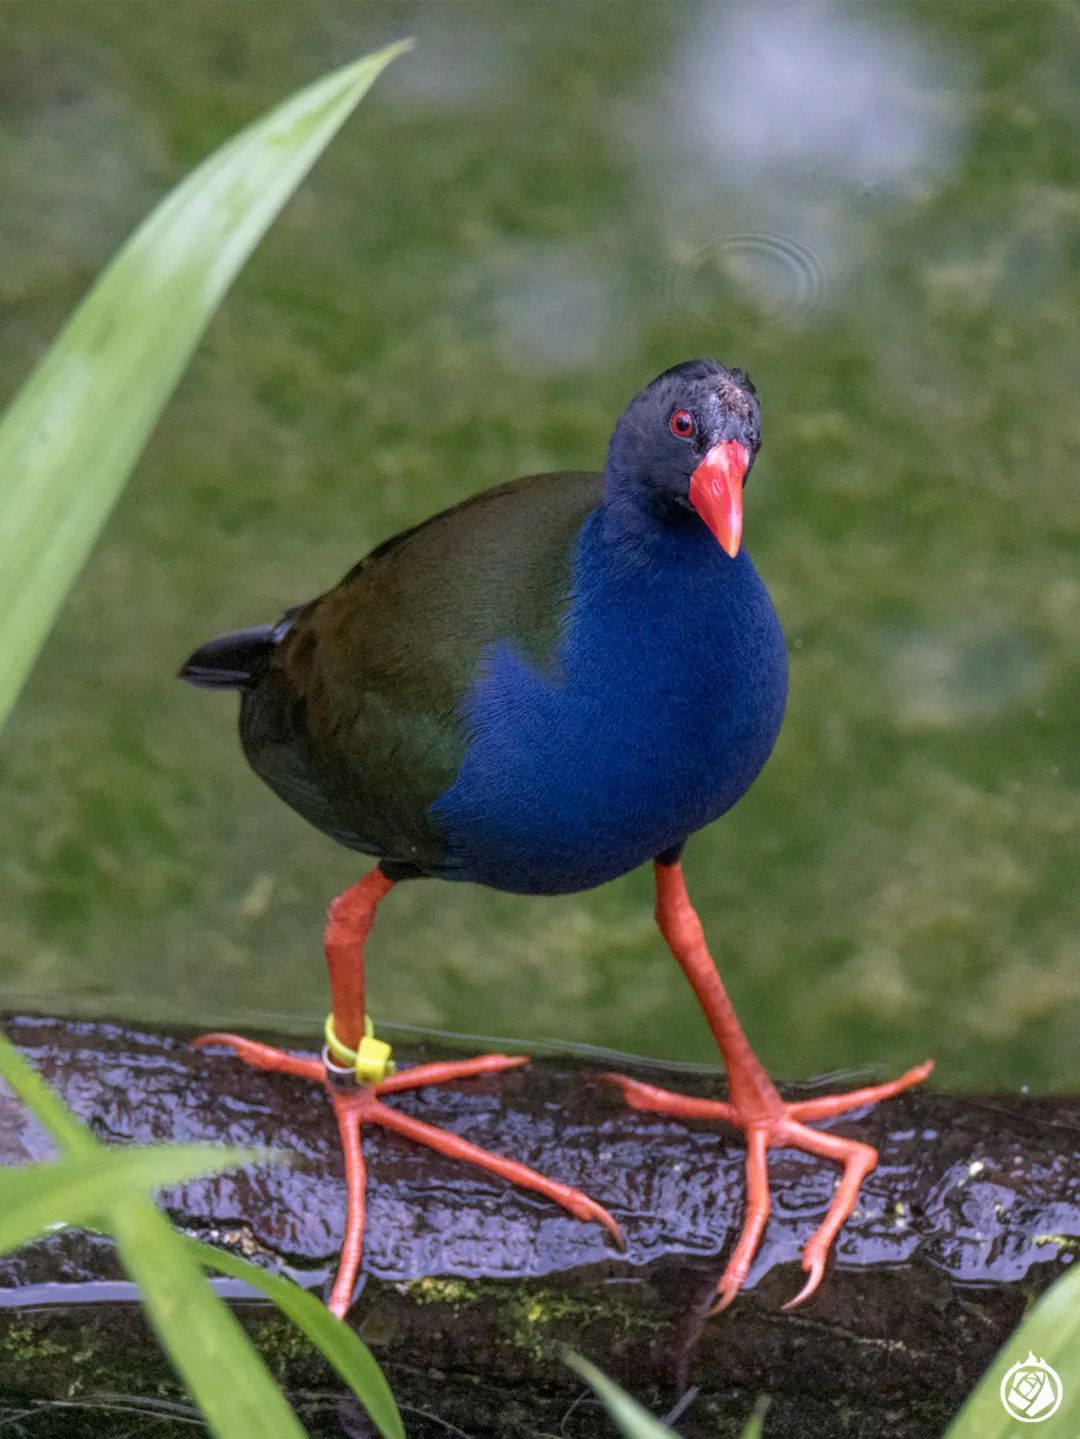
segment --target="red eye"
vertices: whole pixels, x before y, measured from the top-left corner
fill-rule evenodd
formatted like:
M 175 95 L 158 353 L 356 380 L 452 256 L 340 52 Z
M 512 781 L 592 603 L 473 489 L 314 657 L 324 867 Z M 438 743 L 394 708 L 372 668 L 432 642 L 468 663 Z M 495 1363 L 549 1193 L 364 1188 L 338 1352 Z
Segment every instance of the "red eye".
M 670 428 L 673 434 L 680 438 L 689 439 L 695 434 L 696 426 L 693 415 L 687 409 L 678 409 L 672 415 L 670 421 Z

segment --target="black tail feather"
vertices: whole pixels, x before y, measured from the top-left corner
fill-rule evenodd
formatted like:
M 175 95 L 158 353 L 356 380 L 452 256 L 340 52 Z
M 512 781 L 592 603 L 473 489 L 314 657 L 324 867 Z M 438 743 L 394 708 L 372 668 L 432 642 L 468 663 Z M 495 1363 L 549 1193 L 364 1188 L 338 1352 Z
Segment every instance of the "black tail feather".
M 262 673 L 283 631 L 283 626 L 266 624 L 230 633 L 208 641 L 191 655 L 178 672 L 178 677 L 194 685 L 205 688 L 242 689 L 256 681 Z

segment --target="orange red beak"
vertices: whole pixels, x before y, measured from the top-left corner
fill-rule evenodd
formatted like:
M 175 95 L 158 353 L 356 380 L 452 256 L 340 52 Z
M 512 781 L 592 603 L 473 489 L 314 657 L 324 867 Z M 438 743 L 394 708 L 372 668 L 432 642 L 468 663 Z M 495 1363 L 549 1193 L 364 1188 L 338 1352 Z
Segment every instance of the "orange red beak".
M 743 519 L 743 486 L 751 455 L 739 441 L 726 441 L 711 447 L 692 474 L 689 493 L 690 503 L 730 557 L 735 558 L 740 549 Z

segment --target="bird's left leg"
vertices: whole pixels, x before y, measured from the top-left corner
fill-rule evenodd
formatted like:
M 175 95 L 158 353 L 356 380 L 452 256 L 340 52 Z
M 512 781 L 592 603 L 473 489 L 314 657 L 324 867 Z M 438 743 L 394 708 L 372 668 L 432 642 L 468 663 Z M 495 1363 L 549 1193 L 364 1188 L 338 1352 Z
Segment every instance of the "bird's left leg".
M 225 1044 L 242 1060 L 258 1068 L 298 1076 L 322 1084 L 331 1096 L 344 1158 L 347 1203 L 345 1234 L 328 1308 L 342 1318 L 352 1301 L 361 1262 L 366 1203 L 366 1171 L 362 1150 L 362 1125 L 377 1124 L 448 1156 L 462 1160 L 547 1197 L 581 1220 L 601 1222 L 622 1246 L 621 1228 L 606 1210 L 583 1193 L 515 1161 L 489 1152 L 448 1131 L 431 1126 L 382 1102 L 383 1097 L 419 1087 L 505 1071 L 528 1063 L 528 1056 L 488 1054 L 465 1059 L 420 1064 L 396 1073 L 389 1045 L 375 1038 L 364 1008 L 365 945 L 373 924 L 377 907 L 395 882 L 376 868 L 332 903 L 324 936 L 333 1007 L 325 1028 L 326 1043 L 321 1058 L 305 1058 L 230 1033 L 214 1032 L 195 1040 L 197 1045 Z
M 791 1308 L 808 1298 L 820 1285 L 831 1245 L 855 1206 L 862 1180 L 875 1168 L 879 1157 L 872 1145 L 811 1129 L 805 1121 L 832 1117 L 893 1096 L 928 1077 L 933 1063 L 920 1064 L 895 1080 L 841 1094 L 794 1102 L 784 1101 L 750 1045 L 707 948 L 702 926 L 688 896 L 678 858 L 656 861 L 657 923 L 673 954 L 689 980 L 721 1051 L 730 1082 L 727 1102 L 690 1098 L 615 1074 L 604 1076 L 620 1086 L 628 1103 L 636 1109 L 686 1118 L 720 1120 L 740 1128 L 746 1137 L 747 1204 L 741 1231 L 718 1286 L 713 1314 L 727 1307 L 742 1287 L 763 1235 L 770 1207 L 766 1159 L 769 1147 L 795 1148 L 831 1159 L 842 1165 L 844 1171 L 825 1217 L 803 1251 L 802 1266 L 809 1277 L 800 1292 L 784 1308 Z

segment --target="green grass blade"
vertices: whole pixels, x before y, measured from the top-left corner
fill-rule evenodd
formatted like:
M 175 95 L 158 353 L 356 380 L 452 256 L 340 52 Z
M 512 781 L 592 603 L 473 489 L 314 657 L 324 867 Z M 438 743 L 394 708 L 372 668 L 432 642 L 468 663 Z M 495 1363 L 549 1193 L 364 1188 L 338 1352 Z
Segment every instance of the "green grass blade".
M 743 1431 L 740 1439 L 763 1439 L 763 1429 L 764 1419 L 770 1404 L 769 1396 L 764 1396 L 758 1399 Z
M 653 1416 L 648 1411 L 593 1365 L 574 1352 L 567 1349 L 564 1356 L 566 1361 L 593 1389 L 625 1439 L 678 1439 L 677 1435 Z M 769 1401 L 765 1396 L 757 1402 L 742 1435 L 742 1439 L 761 1439 L 763 1420 Z
M 364 1406 L 383 1439 L 405 1439 L 405 1431 L 389 1386 L 372 1354 L 355 1333 L 332 1315 L 314 1296 L 287 1279 L 254 1264 L 190 1238 L 182 1237 L 183 1245 L 199 1263 L 244 1282 L 261 1291 L 306 1335 L 330 1363 Z
M 286 201 L 377 76 L 407 45 L 397 44 L 336 71 L 298 93 L 222 146 L 168 195 L 113 260 L 18 395 L 0 426 L 0 613 L 4 618 L 4 642 L 0 649 L 0 725 L 6 719 L 61 604 L 207 324 L 238 271 Z
M 213 1432 L 222 1437 L 251 1433 L 270 1439 L 305 1439 L 304 1431 L 231 1313 L 207 1285 L 196 1258 L 144 1192 L 221 1169 L 277 1157 L 260 1150 L 199 1146 L 154 1146 L 109 1149 L 97 1143 L 4 1036 L 0 1036 L 0 1074 L 67 1152 L 59 1161 L 0 1171 L 0 1253 L 11 1251 L 57 1224 L 84 1225 L 113 1233 L 125 1269 L 139 1286 L 150 1321 L 195 1402 L 201 1407 Z M 399 1439 L 392 1429 L 387 1439 Z
M 94 1152 L 73 1154 L 54 1162 L 0 1170 L 0 1253 L 10 1252 L 57 1225 L 81 1225 L 101 1229 L 106 1223 L 106 1217 L 116 1201 L 204 1174 L 267 1158 L 265 1152 L 200 1145 L 184 1146 L 150 1146 L 111 1150 L 98 1146 Z
M 568 1351 L 565 1356 L 567 1362 L 593 1389 L 625 1439 L 677 1439 L 674 1432 L 654 1418 L 648 1411 L 593 1365 L 575 1353 Z
M 1045 1433 L 1048 1439 L 1080 1434 L 1080 1264 L 1073 1265 L 1041 1298 L 1001 1350 L 946 1433 L 945 1439 L 1017 1439 L 1022 1422 L 1025 1426 L 1024 1432 Z M 1059 1409 L 1045 1419 L 1045 1430 L 1026 1427 L 1036 1421 L 1013 1418 L 1001 1400 L 1001 1384 L 1008 1370 L 1026 1360 L 1029 1355 L 1050 1365 L 1056 1372 L 1063 1391 Z
M 130 1198 L 113 1206 L 108 1222 L 125 1269 L 140 1288 L 145 1310 L 157 1335 L 193 1401 L 200 1407 L 213 1433 L 224 1439 L 258 1435 L 258 1439 L 303 1439 L 304 1431 L 227 1305 L 215 1295 L 183 1239 L 153 1205 L 138 1198 Z
M 88 1153 L 97 1151 L 101 1148 L 93 1136 L 65 1106 L 6 1036 L 0 1034 L 0 1076 L 33 1114 L 57 1144 L 64 1150 Z

